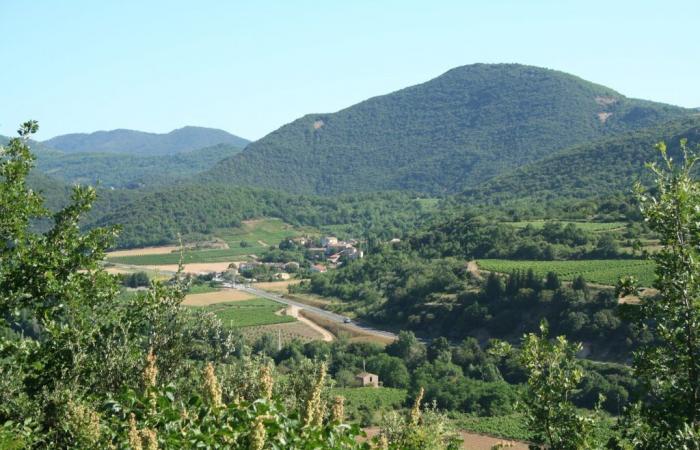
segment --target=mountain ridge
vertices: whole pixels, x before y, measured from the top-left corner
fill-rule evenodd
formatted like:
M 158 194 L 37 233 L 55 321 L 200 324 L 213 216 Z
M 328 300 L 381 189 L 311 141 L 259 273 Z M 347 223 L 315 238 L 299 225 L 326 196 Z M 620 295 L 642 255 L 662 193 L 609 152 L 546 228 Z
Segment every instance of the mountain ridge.
M 243 148 L 248 144 L 248 140 L 219 129 L 190 126 L 186 126 L 166 133 L 153 133 L 127 129 L 118 129 L 88 133 L 74 133 L 57 136 L 41 142 L 47 147 L 67 153 L 117 153 L 158 155 L 171 154 L 195 150 L 222 144 L 228 144 Z
M 429 81 L 366 100 L 333 113 L 307 114 L 248 145 L 242 153 L 228 158 L 205 174 L 206 178 L 222 182 L 295 192 L 332 195 L 345 192 L 391 190 L 396 189 L 441 194 L 457 192 L 568 147 L 630 130 L 639 129 L 689 114 L 689 109 L 643 100 L 631 99 L 611 89 L 562 72 L 517 64 L 476 64 L 452 69 Z

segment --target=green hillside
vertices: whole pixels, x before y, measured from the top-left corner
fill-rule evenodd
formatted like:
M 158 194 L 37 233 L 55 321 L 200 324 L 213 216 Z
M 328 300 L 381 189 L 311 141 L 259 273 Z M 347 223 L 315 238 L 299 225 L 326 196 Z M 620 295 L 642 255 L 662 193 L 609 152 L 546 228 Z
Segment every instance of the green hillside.
M 219 144 L 215 146 L 195 150 L 185 151 L 170 155 L 140 155 L 116 153 L 68 153 L 46 150 L 37 152 L 37 169 L 55 178 L 71 184 L 83 184 L 94 185 L 100 182 L 104 187 L 132 188 L 169 183 L 176 179 L 189 177 L 209 169 L 222 159 L 240 152 L 243 148 L 228 144 Z
M 489 181 L 482 186 L 472 188 L 465 191 L 466 201 L 473 202 L 499 203 L 508 202 L 532 202 L 547 203 L 555 200 L 570 199 L 585 199 L 630 192 L 633 180 L 643 179 L 646 172 L 643 163 L 657 160 L 658 156 L 653 147 L 656 143 L 663 141 L 667 143 L 671 154 L 676 153 L 681 138 L 687 138 L 691 147 L 700 144 L 700 117 L 692 117 L 638 131 L 626 133 L 605 140 L 580 145 L 563 151 L 543 160 L 527 165 Z
M 392 238 L 403 234 L 425 220 L 435 207 L 407 194 L 394 192 L 357 194 L 348 194 L 332 198 L 289 194 L 250 188 L 212 184 L 181 184 L 158 190 L 112 191 L 102 191 L 89 220 L 85 224 L 87 228 L 109 225 L 120 225 L 122 229 L 118 241 L 119 247 L 136 247 L 177 242 L 178 233 L 186 238 L 210 236 L 220 229 L 240 226 L 243 220 L 265 217 L 277 217 L 292 225 L 310 226 L 324 230 L 333 225 L 343 225 L 343 231 L 357 237 L 370 233 L 381 238 Z
M 244 152 L 229 158 L 206 174 L 206 178 L 241 185 L 251 185 L 294 192 L 328 194 L 352 191 L 370 191 L 396 189 L 435 193 L 456 192 L 478 184 L 521 165 L 540 160 L 559 150 L 619 133 L 646 127 L 688 114 L 690 110 L 652 102 L 630 99 L 610 89 L 562 72 L 513 64 L 477 64 L 455 68 L 430 81 L 386 95 L 373 98 L 332 114 L 308 114 L 249 145 Z
M 137 155 L 157 155 L 170 154 L 223 144 L 228 144 L 243 148 L 248 142 L 247 140 L 218 129 L 188 126 L 164 134 L 152 133 L 123 129 L 90 133 L 75 133 L 58 136 L 43 142 L 47 147 L 71 153 L 89 152 L 98 153 L 121 153 Z

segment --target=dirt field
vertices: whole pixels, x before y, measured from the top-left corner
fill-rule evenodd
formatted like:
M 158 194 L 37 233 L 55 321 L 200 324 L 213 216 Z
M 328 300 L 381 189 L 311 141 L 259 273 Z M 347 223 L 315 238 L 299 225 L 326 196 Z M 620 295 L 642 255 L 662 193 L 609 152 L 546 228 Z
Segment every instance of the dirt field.
M 198 294 L 187 295 L 181 305 L 190 306 L 206 306 L 214 304 L 227 302 L 247 300 L 255 298 L 255 296 L 242 291 L 226 289 L 227 290 Z
M 107 253 L 107 257 L 115 257 L 128 256 L 143 255 L 166 254 L 171 253 L 178 250 L 180 248 L 177 246 L 161 246 L 157 247 L 151 247 L 122 250 L 113 251 Z
M 287 280 L 285 281 L 263 282 L 254 284 L 256 288 L 276 293 L 287 294 L 289 285 L 298 284 L 301 280 Z
M 516 450 L 528 450 L 528 445 L 522 442 L 493 437 L 464 431 L 460 431 L 460 435 L 463 440 L 462 448 L 470 450 L 491 450 L 495 445 L 502 444 L 507 444 L 510 446 L 504 448 Z M 378 433 L 380 429 L 373 427 L 364 430 L 370 439 Z

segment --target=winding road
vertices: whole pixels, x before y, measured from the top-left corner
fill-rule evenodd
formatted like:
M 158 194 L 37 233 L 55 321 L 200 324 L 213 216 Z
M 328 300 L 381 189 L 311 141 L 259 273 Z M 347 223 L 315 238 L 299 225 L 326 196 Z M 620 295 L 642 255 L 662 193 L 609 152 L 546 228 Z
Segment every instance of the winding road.
M 292 300 L 280 295 L 252 287 L 238 284 L 234 286 L 230 285 L 224 285 L 227 287 L 243 291 L 259 297 L 266 298 L 287 305 L 296 307 L 300 310 L 306 310 L 319 315 L 328 320 L 342 325 L 349 328 L 353 328 L 360 332 L 364 333 L 392 339 L 396 339 L 397 335 L 391 332 L 377 329 L 366 324 L 353 322 L 349 323 L 345 323 L 346 317 L 323 309 Z
M 256 296 L 269 299 L 286 305 L 295 307 L 299 310 L 306 310 L 319 315 L 328 320 L 342 325 L 348 328 L 354 329 L 360 332 L 385 338 L 395 339 L 399 338 L 395 333 L 375 328 L 363 323 L 354 322 L 346 323 L 347 317 L 342 315 L 286 298 L 284 296 L 256 288 L 248 285 L 224 283 L 223 286 L 226 289 L 234 289 L 246 292 Z M 113 267 L 124 269 L 139 270 L 143 270 L 144 266 L 110 262 Z M 174 275 L 177 272 L 168 270 L 158 270 L 164 274 Z

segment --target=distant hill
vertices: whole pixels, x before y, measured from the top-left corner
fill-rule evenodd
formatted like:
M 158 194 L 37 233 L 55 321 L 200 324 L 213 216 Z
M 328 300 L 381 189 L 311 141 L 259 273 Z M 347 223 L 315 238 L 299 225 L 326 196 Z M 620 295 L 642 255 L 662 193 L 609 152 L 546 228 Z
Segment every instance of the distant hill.
M 139 155 L 116 153 L 65 153 L 57 151 L 44 150 L 37 151 L 37 168 L 46 174 L 70 184 L 84 184 L 93 185 L 100 183 L 103 187 L 126 188 L 137 188 L 171 183 L 175 180 L 190 177 L 198 173 L 209 169 L 221 160 L 240 152 L 243 148 L 229 144 L 219 144 L 214 146 L 190 151 L 184 151 L 169 155 Z
M 89 152 L 94 153 L 119 153 L 137 155 L 158 155 L 173 154 L 222 144 L 226 144 L 241 148 L 248 144 L 247 140 L 224 131 L 216 129 L 188 126 L 164 134 L 150 133 L 124 129 L 120 129 L 109 131 L 98 131 L 90 134 L 78 133 L 58 136 L 42 142 L 48 147 L 69 153 Z
M 648 173 L 644 166 L 645 162 L 658 161 L 660 156 L 653 146 L 661 141 L 666 142 L 670 154 L 676 159 L 680 156 L 678 152 L 680 140 L 686 138 L 691 148 L 697 148 L 700 143 L 700 117 L 691 117 L 636 131 L 624 133 L 614 137 L 596 142 L 578 145 L 531 164 L 519 168 L 495 178 L 480 186 L 466 190 L 464 196 L 468 203 L 483 203 L 502 204 L 510 202 L 536 202 L 545 203 L 557 200 L 588 199 L 631 192 L 635 180 L 646 181 Z
M 240 154 L 227 158 L 205 175 L 205 179 L 241 185 L 249 185 L 301 193 L 334 194 L 345 192 L 396 189 L 440 194 L 455 192 L 475 186 L 521 165 L 540 160 L 562 149 L 629 131 L 647 127 L 690 114 L 691 110 L 673 106 L 628 98 L 613 90 L 562 72 L 514 64 L 478 64 L 455 68 L 430 81 L 383 96 L 375 97 L 335 113 L 306 115 L 251 144 Z

